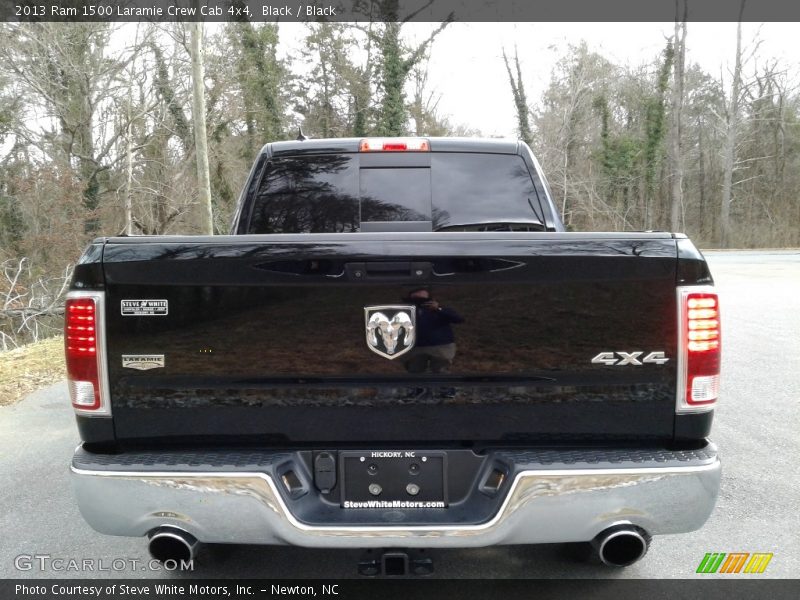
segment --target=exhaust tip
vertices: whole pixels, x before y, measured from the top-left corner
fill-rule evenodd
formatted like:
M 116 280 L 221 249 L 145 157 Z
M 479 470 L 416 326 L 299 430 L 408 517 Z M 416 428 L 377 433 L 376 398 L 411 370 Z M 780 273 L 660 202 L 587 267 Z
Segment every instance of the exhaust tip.
M 148 549 L 152 557 L 161 562 L 172 560 L 178 563 L 191 561 L 195 558 L 199 545 L 198 540 L 191 535 L 179 529 L 170 527 L 163 527 L 152 531 L 149 535 L 149 542 Z
M 641 529 L 631 526 L 618 526 L 606 530 L 596 537 L 593 544 L 600 559 L 605 565 L 616 567 L 625 567 L 633 564 L 645 556 L 649 548 L 650 536 Z

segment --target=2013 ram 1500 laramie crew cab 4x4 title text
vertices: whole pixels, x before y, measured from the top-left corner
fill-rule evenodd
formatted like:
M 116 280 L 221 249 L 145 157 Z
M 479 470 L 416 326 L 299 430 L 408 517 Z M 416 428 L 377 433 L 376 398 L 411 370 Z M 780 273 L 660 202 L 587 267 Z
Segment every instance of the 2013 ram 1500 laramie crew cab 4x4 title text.
M 566 233 L 538 164 L 524 142 L 439 138 L 371 138 L 284 141 L 263 146 L 241 194 L 231 235 L 207 237 L 155 236 L 100 238 L 91 243 L 77 265 L 66 306 L 66 350 L 69 386 L 82 442 L 72 461 L 73 481 L 82 515 L 96 531 L 113 535 L 150 537 L 150 551 L 159 558 L 192 556 L 198 543 L 288 544 L 313 547 L 429 548 L 590 541 L 605 564 L 623 566 L 642 558 L 653 535 L 694 531 L 704 524 L 715 505 L 721 472 L 716 447 L 707 439 L 719 390 L 720 326 L 718 300 L 705 260 L 685 235 L 662 232 Z

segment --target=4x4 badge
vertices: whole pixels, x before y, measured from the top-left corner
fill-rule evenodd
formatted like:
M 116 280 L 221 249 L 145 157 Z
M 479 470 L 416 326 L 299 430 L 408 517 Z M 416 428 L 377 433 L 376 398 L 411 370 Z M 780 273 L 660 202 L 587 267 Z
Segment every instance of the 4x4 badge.
M 369 349 L 379 355 L 392 360 L 408 352 L 413 348 L 415 343 L 416 317 L 416 307 L 407 305 L 387 305 L 383 306 L 369 306 L 364 308 L 365 316 L 366 342 Z
M 648 353 L 644 358 L 641 358 L 644 353 L 643 351 L 626 352 L 620 351 L 614 352 L 601 352 L 590 361 L 594 364 L 602 364 L 610 366 L 640 365 L 652 363 L 660 365 L 664 364 L 669 361 L 663 351 L 656 351 Z

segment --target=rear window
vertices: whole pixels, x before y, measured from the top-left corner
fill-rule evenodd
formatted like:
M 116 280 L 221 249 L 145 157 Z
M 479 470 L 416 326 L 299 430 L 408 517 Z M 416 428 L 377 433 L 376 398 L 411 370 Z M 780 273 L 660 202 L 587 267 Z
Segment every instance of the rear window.
M 331 233 L 360 231 L 363 223 L 416 222 L 420 230 L 457 229 L 529 225 L 533 229 L 543 229 L 542 210 L 531 175 L 522 157 L 515 155 L 468 153 L 431 153 L 429 166 L 410 166 L 376 165 L 373 154 L 368 165 L 361 166 L 359 154 L 310 155 L 295 157 L 280 157 L 270 161 L 254 198 L 247 233 Z M 389 164 L 393 159 L 388 155 L 385 160 Z
M 249 233 L 335 233 L 359 231 L 360 225 L 359 195 L 357 165 L 352 155 L 339 154 L 279 158 L 269 163 L 255 197 L 248 229 Z
M 527 221 L 543 222 L 539 200 L 529 170 L 522 157 L 515 155 L 491 154 L 441 154 L 432 155 L 432 194 L 435 199 L 435 229 L 466 224 L 495 223 L 523 223 Z
M 360 174 L 361 222 L 404 221 L 431 221 L 431 168 L 362 168 Z

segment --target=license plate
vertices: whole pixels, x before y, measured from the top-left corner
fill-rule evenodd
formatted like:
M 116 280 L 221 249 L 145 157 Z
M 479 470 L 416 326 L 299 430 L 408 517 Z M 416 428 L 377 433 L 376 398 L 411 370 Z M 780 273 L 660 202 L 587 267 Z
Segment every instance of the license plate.
M 343 508 L 445 508 L 447 504 L 446 475 L 447 459 L 446 452 L 401 450 L 397 451 L 356 451 L 340 452 L 340 471 L 343 475 L 342 481 L 341 500 Z

